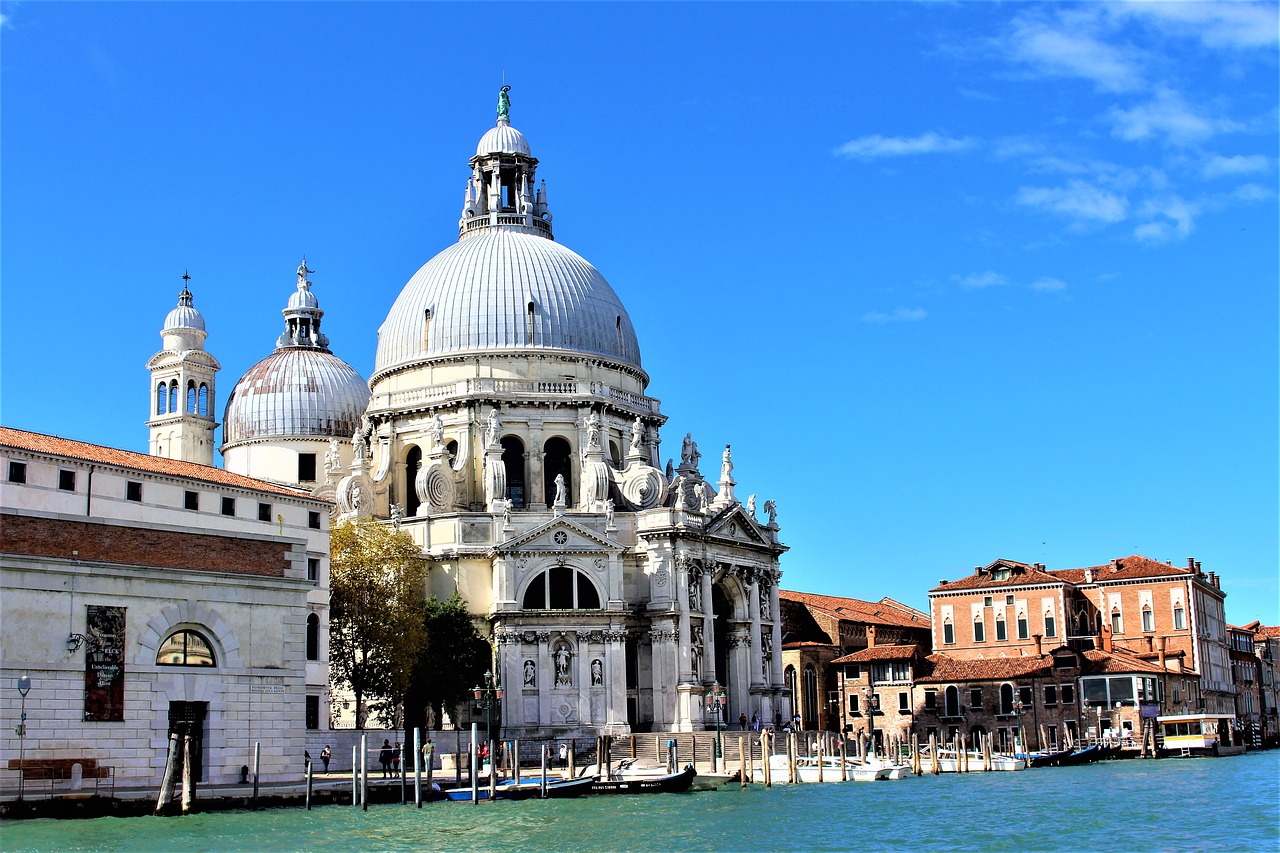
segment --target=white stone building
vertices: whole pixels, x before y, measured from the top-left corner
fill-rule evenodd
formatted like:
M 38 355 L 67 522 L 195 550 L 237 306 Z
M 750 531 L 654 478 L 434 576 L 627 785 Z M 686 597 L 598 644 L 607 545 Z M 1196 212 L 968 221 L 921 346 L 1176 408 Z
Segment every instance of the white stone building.
M 431 561 L 430 590 L 445 597 L 456 588 L 491 630 L 497 672 L 507 692 L 501 721 L 506 736 L 701 730 L 714 724 L 703 700 L 715 680 L 728 692 L 727 719 L 785 711 L 778 596 L 780 545 L 774 504 L 764 503 L 765 519 L 757 518 L 754 496 L 744 506 L 736 495 L 729 445 L 723 446 L 715 485 L 703 478 L 697 442 L 684 435 L 679 461 L 660 468 L 660 431 L 666 419 L 648 388 L 635 331 L 617 293 L 589 262 L 553 240 L 545 183 L 535 185 L 536 160 L 524 135 L 510 125 L 504 87 L 496 126 L 483 135 L 471 160 L 458 241 L 425 264 L 402 289 L 380 330 L 368 412 L 354 442 L 354 463 L 335 494 L 340 513 L 395 520 L 418 541 Z
M 239 780 L 241 765 L 252 765 L 253 742 L 261 741 L 263 780 L 297 780 L 304 749 L 319 750 L 327 726 L 328 503 L 296 490 L 183 460 L 142 454 L 0 427 L 0 681 L 0 713 L 6 721 L 18 721 L 20 697 L 12 687 L 23 674 L 31 677 L 25 750 L 27 760 L 90 759 L 114 769 L 116 785 L 155 785 L 164 767 L 169 733 L 186 725 L 199 739 L 197 778 L 218 784 Z M 19 757 L 20 743 L 13 724 L 0 729 L 0 763 L 7 786 L 18 781 L 8 762 Z

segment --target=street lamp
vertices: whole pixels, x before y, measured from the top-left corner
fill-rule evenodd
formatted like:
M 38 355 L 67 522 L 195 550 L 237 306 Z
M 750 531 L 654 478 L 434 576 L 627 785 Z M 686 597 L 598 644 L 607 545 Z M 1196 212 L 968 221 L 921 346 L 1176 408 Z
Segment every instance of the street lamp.
M 1025 706 L 1020 696 L 1013 702 L 1013 709 L 1016 715 L 1015 743 L 1014 747 L 1015 757 L 1018 749 L 1018 741 L 1022 741 L 1022 747 L 1024 752 L 1028 751 L 1025 735 L 1023 731 L 1021 719 Z
M 722 737 L 721 732 L 723 713 L 727 698 L 723 689 L 716 680 L 712 686 L 706 698 L 706 709 L 715 714 L 716 731 L 717 735 L 714 768 L 717 772 L 719 768 L 719 762 L 723 755 Z
M 483 686 L 477 686 L 473 688 L 473 695 L 476 700 L 483 703 L 486 721 L 486 744 L 492 743 L 491 718 L 491 708 L 503 699 L 503 688 L 496 686 L 492 671 L 485 671 Z M 490 755 L 491 768 L 494 756 Z
M 874 757 L 876 749 L 875 730 L 875 695 L 873 687 L 870 684 L 861 690 L 864 700 L 868 722 L 868 758 Z
M 17 689 L 21 697 L 20 723 L 16 730 L 20 740 L 19 783 L 18 801 L 22 801 L 24 797 L 25 767 L 25 744 L 26 724 L 25 699 L 31 687 L 30 676 L 25 674 L 17 679 Z

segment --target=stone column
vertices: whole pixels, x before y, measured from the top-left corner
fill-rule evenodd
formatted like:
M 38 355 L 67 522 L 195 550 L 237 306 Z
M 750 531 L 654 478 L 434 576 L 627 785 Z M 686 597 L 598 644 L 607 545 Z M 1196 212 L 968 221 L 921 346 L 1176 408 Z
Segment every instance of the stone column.
M 674 618 L 665 617 L 652 620 L 650 634 L 652 650 L 654 721 L 656 726 L 666 727 L 677 721 L 677 687 L 679 670 L 676 655 L 678 636 L 677 624 Z
M 717 565 L 713 562 L 704 562 L 701 579 L 703 592 L 702 599 L 704 617 L 704 665 L 702 675 L 702 681 L 707 684 L 714 678 L 715 662 L 716 658 L 714 608 L 712 598 L 712 593 Z
M 625 646 L 627 634 L 624 626 L 612 625 L 603 633 L 606 646 L 604 673 L 607 701 L 606 734 L 621 735 L 631 732 L 626 715 L 626 655 Z
M 687 586 L 690 576 L 690 563 L 686 560 L 676 560 L 672 576 L 676 608 L 679 614 L 678 621 L 681 640 L 678 650 L 679 682 L 686 683 L 693 679 L 691 660 L 692 635 Z
M 759 569 L 750 574 L 748 615 L 750 619 L 749 637 L 751 642 L 751 646 L 748 655 L 751 672 L 749 683 L 752 688 L 762 687 L 767 681 L 763 669 L 762 661 L 763 649 L 760 639 L 761 629 L 760 606 L 760 598 L 761 590 Z

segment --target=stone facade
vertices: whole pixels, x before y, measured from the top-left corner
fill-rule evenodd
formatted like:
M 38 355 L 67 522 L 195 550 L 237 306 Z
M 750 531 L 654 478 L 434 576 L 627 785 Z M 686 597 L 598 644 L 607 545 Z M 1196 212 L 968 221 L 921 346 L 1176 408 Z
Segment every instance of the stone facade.
M 0 476 L 7 478 L 0 500 L 0 575 L 0 672 L 9 686 L 24 673 L 31 677 L 25 753 L 29 759 L 88 758 L 114 768 L 116 785 L 155 785 L 164 769 L 170 727 L 183 720 L 196 723 L 201 736 L 200 776 L 207 782 L 226 783 L 239 779 L 241 765 L 252 764 L 253 742 L 262 742 L 262 779 L 298 779 L 303 749 L 318 750 L 327 724 L 327 650 L 328 504 L 299 492 L 205 466 L 0 427 Z M 0 732 L 0 768 L 19 755 L 19 739 L 11 726 Z M 20 698 L 14 689 L 0 692 L 0 708 L 6 720 L 17 720 Z M 122 672 L 115 696 L 99 682 L 103 671 Z

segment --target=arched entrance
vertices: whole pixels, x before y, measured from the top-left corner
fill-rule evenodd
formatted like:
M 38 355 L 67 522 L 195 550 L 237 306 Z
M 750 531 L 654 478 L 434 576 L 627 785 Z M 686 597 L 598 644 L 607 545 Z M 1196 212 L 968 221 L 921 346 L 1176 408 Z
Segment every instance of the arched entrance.
M 415 479 L 422 460 L 422 451 L 418 446 L 412 446 L 406 456 L 404 476 L 404 495 L 405 517 L 412 517 L 417 514 L 420 504 L 415 485 Z

